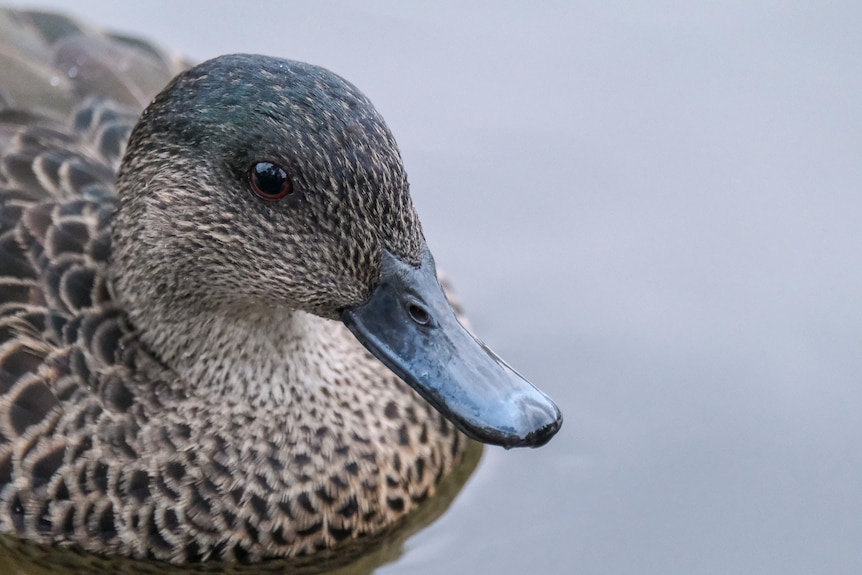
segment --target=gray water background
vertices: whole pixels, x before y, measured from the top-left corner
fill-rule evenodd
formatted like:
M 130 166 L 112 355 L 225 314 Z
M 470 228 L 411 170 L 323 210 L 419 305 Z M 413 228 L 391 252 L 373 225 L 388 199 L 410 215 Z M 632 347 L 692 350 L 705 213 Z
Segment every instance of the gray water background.
M 408 541 L 400 559 L 376 571 L 380 574 L 862 573 L 862 23 L 862 3 L 833 1 L 625 2 L 389 2 L 57 1 L 40 2 L 110 28 L 146 37 L 198 60 L 229 52 L 261 52 L 325 65 L 355 83 L 376 103 L 398 139 L 430 247 L 458 289 L 478 332 L 494 349 L 558 401 L 567 419 L 551 444 L 535 452 L 488 449 L 475 475 L 444 517 Z

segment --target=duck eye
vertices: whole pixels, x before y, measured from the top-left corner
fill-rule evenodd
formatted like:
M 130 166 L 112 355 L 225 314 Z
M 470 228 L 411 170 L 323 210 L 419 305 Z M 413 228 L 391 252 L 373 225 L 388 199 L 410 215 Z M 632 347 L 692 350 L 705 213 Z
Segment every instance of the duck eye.
M 293 189 L 292 182 L 286 171 L 279 166 L 269 162 L 258 162 L 251 167 L 249 171 L 249 179 L 252 189 L 257 196 L 263 199 L 272 201 L 278 200 L 290 194 Z

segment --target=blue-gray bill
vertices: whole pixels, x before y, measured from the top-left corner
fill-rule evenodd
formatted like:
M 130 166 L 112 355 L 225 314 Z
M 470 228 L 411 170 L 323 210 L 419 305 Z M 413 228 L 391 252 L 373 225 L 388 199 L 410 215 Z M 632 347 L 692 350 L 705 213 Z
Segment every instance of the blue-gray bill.
M 479 441 L 508 448 L 525 446 L 538 447 L 548 442 L 562 424 L 562 413 L 551 399 L 510 367 L 492 351 L 463 327 L 457 319 L 437 279 L 433 258 L 426 247 L 421 265 L 417 267 L 405 263 L 387 251 L 383 252 L 380 282 L 365 303 L 342 311 L 341 319 L 366 348 L 467 435 Z

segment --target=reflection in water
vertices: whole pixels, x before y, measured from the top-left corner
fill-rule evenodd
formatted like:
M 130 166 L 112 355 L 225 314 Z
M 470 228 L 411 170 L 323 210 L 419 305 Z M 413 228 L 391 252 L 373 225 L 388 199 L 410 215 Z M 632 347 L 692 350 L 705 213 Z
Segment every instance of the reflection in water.
M 471 441 L 461 465 L 441 481 L 435 495 L 424 502 L 413 512 L 386 532 L 376 536 L 348 542 L 334 550 L 319 552 L 313 556 L 251 564 L 199 563 L 181 567 L 158 562 L 150 562 L 120 558 L 106 558 L 65 548 L 54 548 L 23 541 L 11 536 L 0 536 L 0 573 L 20 575 L 78 575 L 107 574 L 142 575 L 172 573 L 205 573 L 229 575 L 289 573 L 293 575 L 311 575 L 323 573 L 330 575 L 364 575 L 372 573 L 375 569 L 400 557 L 404 540 L 438 519 L 448 508 L 476 468 L 482 454 L 482 445 Z

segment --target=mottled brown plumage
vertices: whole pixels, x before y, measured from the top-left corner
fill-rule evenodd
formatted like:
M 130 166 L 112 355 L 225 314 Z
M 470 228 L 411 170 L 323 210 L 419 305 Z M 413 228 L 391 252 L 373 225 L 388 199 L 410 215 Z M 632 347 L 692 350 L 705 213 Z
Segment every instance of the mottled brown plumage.
M 93 31 L 59 16 L 0 10 L 0 236 L 0 530 L 43 543 L 66 543 L 94 552 L 181 562 L 218 559 L 247 561 L 309 553 L 385 529 L 430 495 L 463 456 L 468 439 L 363 347 L 336 318 L 368 299 L 382 276 L 380 252 L 420 268 L 426 249 L 394 138 L 369 102 L 355 87 L 321 68 L 280 59 L 240 55 L 219 58 L 182 73 L 140 114 L 141 107 L 185 65 L 145 43 Z M 280 202 L 264 202 L 249 191 L 249 166 L 262 159 L 282 165 L 292 177 L 295 192 Z M 529 444 L 542 444 L 560 426 L 531 402 L 519 412 L 542 430 Z

